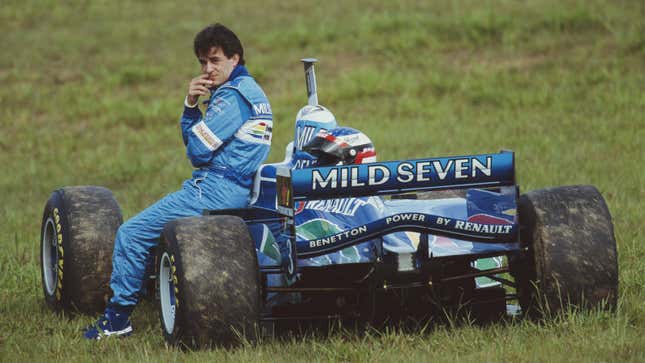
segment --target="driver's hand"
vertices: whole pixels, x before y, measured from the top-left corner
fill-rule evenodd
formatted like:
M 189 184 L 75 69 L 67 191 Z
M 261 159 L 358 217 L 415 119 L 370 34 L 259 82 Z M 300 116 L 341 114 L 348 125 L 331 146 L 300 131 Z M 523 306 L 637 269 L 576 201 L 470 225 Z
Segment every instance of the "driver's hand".
M 210 91 L 209 91 L 208 87 L 212 85 L 213 81 L 208 78 L 208 74 L 202 74 L 195 78 L 190 81 L 187 98 L 187 103 L 190 105 L 197 105 L 200 96 L 208 96 Z

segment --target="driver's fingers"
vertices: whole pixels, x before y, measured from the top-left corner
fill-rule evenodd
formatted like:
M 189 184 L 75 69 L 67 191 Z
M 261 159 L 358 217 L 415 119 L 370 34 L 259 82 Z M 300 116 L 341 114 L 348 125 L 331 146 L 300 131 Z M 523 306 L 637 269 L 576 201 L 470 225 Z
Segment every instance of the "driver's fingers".
M 209 79 L 194 79 L 192 83 L 192 84 L 199 85 L 205 85 L 207 86 L 212 85 L 213 81 Z
M 209 92 L 208 88 L 200 85 L 194 85 L 190 87 L 189 92 L 190 95 L 207 95 L 210 93 Z

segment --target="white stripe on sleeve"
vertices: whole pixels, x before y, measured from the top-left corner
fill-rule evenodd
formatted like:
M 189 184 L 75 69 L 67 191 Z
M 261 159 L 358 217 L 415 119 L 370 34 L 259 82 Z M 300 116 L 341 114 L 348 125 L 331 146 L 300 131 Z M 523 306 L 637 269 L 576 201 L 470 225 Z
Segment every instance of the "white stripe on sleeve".
M 191 130 L 204 145 L 207 148 L 212 151 L 216 150 L 216 149 L 222 145 L 222 141 L 208 128 L 204 121 L 200 121 L 200 122 L 193 126 Z

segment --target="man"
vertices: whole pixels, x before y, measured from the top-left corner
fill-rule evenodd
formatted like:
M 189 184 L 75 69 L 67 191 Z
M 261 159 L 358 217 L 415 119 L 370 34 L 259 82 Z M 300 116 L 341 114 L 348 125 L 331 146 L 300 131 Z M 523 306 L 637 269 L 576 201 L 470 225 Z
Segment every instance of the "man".
M 213 24 L 198 33 L 194 40 L 194 51 L 201 65 L 201 74 L 190 81 L 180 124 L 187 155 L 195 169 L 192 178 L 183 183 L 182 189 L 166 196 L 122 225 L 117 232 L 113 257 L 113 270 L 110 283 L 113 293 L 105 312 L 94 325 L 87 328 L 84 335 L 87 339 L 99 339 L 106 336 L 123 336 L 131 334 L 132 329 L 129 316 L 138 301 L 140 292 L 146 279 L 146 266 L 152 257 L 150 251 L 158 243 L 158 239 L 165 224 L 173 219 L 200 215 L 204 209 L 240 208 L 247 206 L 253 176 L 268 154 L 271 140 L 272 122 L 271 108 L 265 94 L 246 70 L 243 48 L 238 38 L 231 30 L 220 24 Z M 204 116 L 198 106 L 199 97 L 211 95 Z

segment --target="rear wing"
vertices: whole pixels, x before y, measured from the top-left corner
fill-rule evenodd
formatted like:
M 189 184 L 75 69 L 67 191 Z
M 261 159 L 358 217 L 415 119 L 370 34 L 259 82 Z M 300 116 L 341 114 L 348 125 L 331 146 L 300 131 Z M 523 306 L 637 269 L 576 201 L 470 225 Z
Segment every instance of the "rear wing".
M 352 197 L 386 195 L 410 192 L 455 189 L 500 187 L 515 185 L 514 152 L 504 151 L 496 154 L 488 154 L 383 162 L 341 166 L 318 167 L 299 169 L 279 168 L 276 173 L 277 201 L 277 209 L 279 213 L 288 217 L 293 222 L 295 203 L 301 201 Z M 376 236 L 401 230 L 411 230 L 475 241 L 492 243 L 517 242 L 517 224 L 503 226 L 491 224 L 483 224 L 419 213 L 404 213 L 374 221 L 320 240 L 307 241 L 306 245 L 298 248 L 299 257 L 313 256 L 331 252 Z
M 511 186 L 515 184 L 514 162 L 514 152 L 502 152 L 495 154 L 488 154 L 399 161 L 392 161 L 342 166 L 319 167 L 299 169 L 281 168 L 277 169 L 278 211 L 286 215 L 292 215 L 289 210 L 293 208 L 295 201 L 395 194 L 407 192 L 504 186 Z

